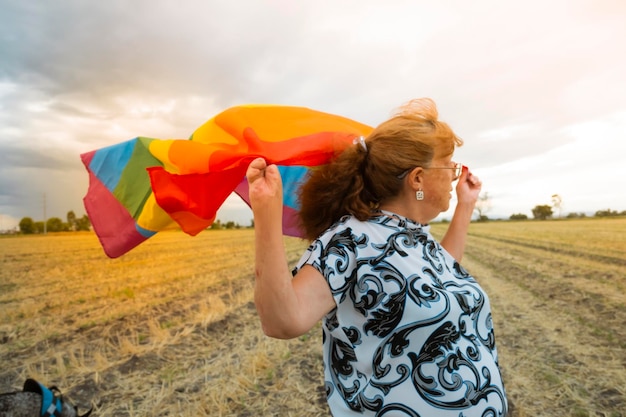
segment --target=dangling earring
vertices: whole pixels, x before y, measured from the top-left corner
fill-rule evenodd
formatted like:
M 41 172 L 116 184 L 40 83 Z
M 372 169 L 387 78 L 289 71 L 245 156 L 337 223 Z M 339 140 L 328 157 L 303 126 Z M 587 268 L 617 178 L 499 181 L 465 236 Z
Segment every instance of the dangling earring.
M 424 199 L 424 192 L 422 190 L 418 190 L 417 192 L 416 190 L 415 196 L 418 201 L 420 201 Z

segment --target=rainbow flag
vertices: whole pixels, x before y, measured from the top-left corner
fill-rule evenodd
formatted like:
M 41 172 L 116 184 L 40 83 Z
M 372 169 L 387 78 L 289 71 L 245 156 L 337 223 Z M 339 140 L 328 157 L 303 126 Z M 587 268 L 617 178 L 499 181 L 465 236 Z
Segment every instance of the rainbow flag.
M 326 164 L 336 154 L 352 144 L 357 136 L 370 134 L 371 127 L 343 117 L 301 107 L 269 105 L 243 105 L 230 108 L 220 113 L 198 128 L 188 140 L 176 139 L 164 140 L 142 137 L 82 154 L 81 159 L 89 174 L 89 186 L 84 199 L 85 208 L 105 253 L 112 258 L 121 256 L 160 231 L 176 227 L 193 236 L 210 226 L 214 221 L 218 210 L 229 195 L 234 192 L 249 204 L 247 183 L 245 175 L 249 162 L 258 157 L 264 157 L 269 163 L 278 165 L 283 179 L 283 233 L 292 236 L 301 236 L 297 223 L 298 204 L 296 191 L 312 167 Z

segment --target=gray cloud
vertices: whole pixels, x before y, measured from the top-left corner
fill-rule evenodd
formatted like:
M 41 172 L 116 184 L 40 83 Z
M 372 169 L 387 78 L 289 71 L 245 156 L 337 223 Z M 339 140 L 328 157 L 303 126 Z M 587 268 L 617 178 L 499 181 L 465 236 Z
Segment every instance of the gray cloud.
M 68 150 L 64 151 L 57 148 L 48 149 L 42 148 L 30 148 L 19 146 L 4 145 L 2 149 L 4 151 L 0 155 L 0 166 L 4 167 L 21 168 L 34 168 L 52 170 L 59 170 L 63 171 L 74 168 L 75 164 L 69 163 L 68 156 L 68 152 L 73 152 L 73 150 Z

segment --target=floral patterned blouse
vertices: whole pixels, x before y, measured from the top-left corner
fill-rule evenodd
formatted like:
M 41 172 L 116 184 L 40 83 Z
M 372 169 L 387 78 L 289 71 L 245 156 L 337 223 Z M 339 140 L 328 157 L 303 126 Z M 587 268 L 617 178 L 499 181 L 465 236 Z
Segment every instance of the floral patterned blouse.
M 323 349 L 325 384 L 328 403 L 333 416 L 416 416 L 426 417 L 449 416 L 506 416 L 507 403 L 497 357 L 489 299 L 479 285 L 431 235 L 428 227 L 388 212 L 380 212 L 364 222 L 347 215 L 315 240 L 303 255 L 294 272 L 309 263 L 320 272 L 328 282 L 337 306 L 323 319 Z

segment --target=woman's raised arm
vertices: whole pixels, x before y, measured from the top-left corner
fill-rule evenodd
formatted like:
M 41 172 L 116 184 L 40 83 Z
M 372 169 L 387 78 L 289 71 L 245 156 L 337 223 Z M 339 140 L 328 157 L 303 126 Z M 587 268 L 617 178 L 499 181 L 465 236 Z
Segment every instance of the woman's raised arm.
M 458 201 L 453 216 L 446 233 L 441 241 L 441 244 L 459 263 L 463 256 L 468 231 L 475 205 L 481 190 L 482 184 L 478 178 L 472 174 L 466 166 L 463 166 L 462 174 L 459 178 L 456 188 L 457 197 Z
M 306 265 L 292 278 L 287 262 L 282 233 L 282 182 L 278 168 L 274 165 L 268 165 L 263 158 L 256 158 L 249 166 L 246 174 L 249 185 L 249 194 L 251 206 L 254 215 L 255 235 L 255 302 L 264 332 L 269 336 L 283 339 L 296 337 L 305 333 L 322 317 L 336 305 L 324 277 L 313 267 Z

